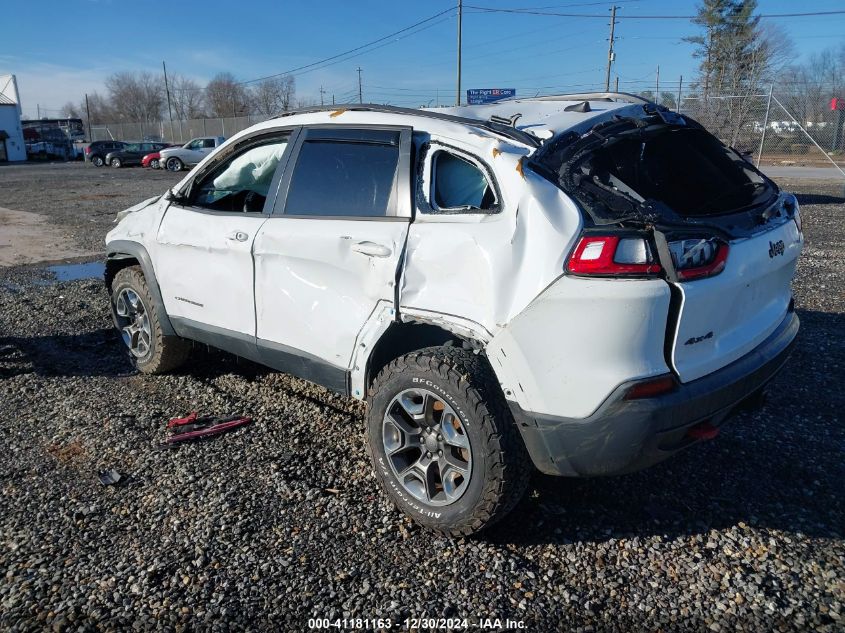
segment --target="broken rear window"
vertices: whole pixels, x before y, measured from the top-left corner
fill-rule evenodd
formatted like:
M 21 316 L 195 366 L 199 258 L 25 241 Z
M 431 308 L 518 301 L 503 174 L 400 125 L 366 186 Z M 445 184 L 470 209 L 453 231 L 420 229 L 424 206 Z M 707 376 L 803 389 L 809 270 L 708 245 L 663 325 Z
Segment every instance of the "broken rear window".
M 550 151 L 544 152 L 540 160 L 543 166 L 557 172 L 561 185 L 585 206 L 595 220 L 612 221 L 635 211 L 641 203 L 661 203 L 680 216 L 693 218 L 733 213 L 766 201 L 778 190 L 737 153 L 696 124 L 677 117 L 674 122 L 668 123 L 658 116 L 646 116 L 641 118 L 621 118 L 604 122 L 586 134 L 564 136 L 553 142 Z

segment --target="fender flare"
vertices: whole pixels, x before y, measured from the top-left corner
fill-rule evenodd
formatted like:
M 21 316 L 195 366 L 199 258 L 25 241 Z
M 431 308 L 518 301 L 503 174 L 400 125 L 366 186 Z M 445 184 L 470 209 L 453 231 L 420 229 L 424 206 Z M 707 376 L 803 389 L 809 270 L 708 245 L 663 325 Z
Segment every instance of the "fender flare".
M 177 335 L 166 311 L 151 259 L 145 247 L 139 243 L 126 240 L 114 240 L 106 244 L 107 261 L 135 258 L 138 262 L 147 282 L 148 287 L 155 303 L 155 309 L 163 334 L 169 336 Z

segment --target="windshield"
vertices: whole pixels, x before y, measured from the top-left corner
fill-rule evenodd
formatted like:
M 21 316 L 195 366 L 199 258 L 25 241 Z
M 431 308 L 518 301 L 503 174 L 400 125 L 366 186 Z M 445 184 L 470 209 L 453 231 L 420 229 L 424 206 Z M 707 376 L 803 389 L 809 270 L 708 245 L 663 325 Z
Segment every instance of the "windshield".
M 609 220 L 642 204 L 661 203 L 681 217 L 701 217 L 735 213 L 766 201 L 777 191 L 776 187 L 738 154 L 694 122 L 672 114 L 673 120 L 667 123 L 662 115 L 604 121 L 585 135 L 572 134 L 552 141 L 552 147 L 540 156 L 541 165 L 558 173 L 561 186 L 588 207 Z

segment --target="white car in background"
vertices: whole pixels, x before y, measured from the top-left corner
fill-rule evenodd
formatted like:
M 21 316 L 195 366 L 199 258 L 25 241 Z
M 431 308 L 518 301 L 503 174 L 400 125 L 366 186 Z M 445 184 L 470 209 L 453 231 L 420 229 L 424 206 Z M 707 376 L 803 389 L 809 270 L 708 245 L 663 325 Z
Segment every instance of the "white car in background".
M 199 163 L 215 149 L 223 144 L 226 139 L 222 136 L 197 137 L 179 147 L 172 147 L 160 151 L 159 166 L 170 171 L 178 172 L 187 167 L 191 167 Z
M 158 374 L 187 362 L 192 340 L 217 347 L 367 402 L 367 444 L 379 484 L 398 507 L 425 526 L 453 535 L 476 533 L 507 514 L 523 496 L 532 467 L 556 476 L 590 476 L 622 473 L 649 466 L 701 440 L 711 439 L 738 406 L 761 405 L 763 389 L 786 362 L 799 326 L 790 287 L 803 241 L 798 202 L 694 121 L 631 94 L 599 93 L 503 101 L 492 105 L 429 111 L 366 105 L 292 112 L 254 126 L 228 141 L 168 192 L 124 211 L 107 239 L 106 279 L 115 323 L 138 370 Z M 349 436 L 362 432 L 350 420 Z

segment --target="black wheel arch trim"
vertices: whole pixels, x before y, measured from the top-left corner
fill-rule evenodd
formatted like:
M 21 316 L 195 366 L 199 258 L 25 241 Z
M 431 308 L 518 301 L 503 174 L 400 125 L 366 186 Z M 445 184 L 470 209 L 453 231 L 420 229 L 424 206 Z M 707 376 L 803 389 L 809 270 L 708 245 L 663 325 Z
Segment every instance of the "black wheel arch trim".
M 153 265 L 149 255 L 144 246 L 136 242 L 125 240 L 115 240 L 107 243 L 107 263 L 114 260 L 131 259 L 137 260 L 147 281 L 148 288 L 155 302 L 155 307 L 162 333 L 168 336 L 175 335 L 176 332 L 165 309 L 159 285 L 156 278 Z M 111 279 L 109 273 L 109 267 L 107 264 L 105 281 L 109 292 L 111 289 Z

